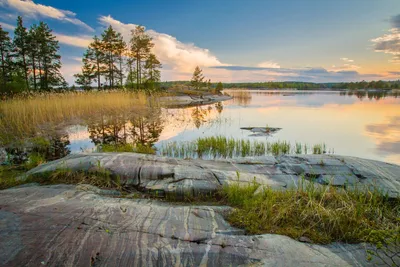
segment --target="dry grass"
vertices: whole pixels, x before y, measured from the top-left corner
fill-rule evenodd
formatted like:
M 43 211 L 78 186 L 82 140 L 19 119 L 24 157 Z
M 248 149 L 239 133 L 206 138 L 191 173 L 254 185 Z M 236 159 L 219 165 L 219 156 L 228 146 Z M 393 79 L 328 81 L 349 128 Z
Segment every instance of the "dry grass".
M 259 186 L 254 183 L 244 187 L 237 184 L 224 188 L 222 194 L 227 204 L 236 208 L 228 217 L 229 222 L 235 226 L 246 229 L 249 234 L 263 234 L 268 233 L 285 235 L 294 238 L 306 237 L 317 243 L 328 243 L 336 241 L 355 243 L 362 242 L 368 242 L 377 244 L 391 238 L 400 238 L 400 199 L 390 200 L 378 192 L 360 188 L 354 191 L 347 191 L 330 186 L 315 186 L 311 183 L 306 186 L 300 186 L 299 190 L 275 191 L 267 187 L 262 193 L 254 194 Z
M 131 93 L 115 91 L 109 92 L 92 92 L 53 94 L 36 95 L 28 98 L 19 98 L 2 101 L 0 107 L 0 144 L 8 144 L 26 138 L 33 137 L 48 130 L 52 130 L 60 124 L 79 119 L 84 120 L 94 116 L 118 114 L 122 114 L 126 112 L 136 112 L 145 110 L 149 103 L 155 101 L 149 101 L 149 97 L 144 93 Z

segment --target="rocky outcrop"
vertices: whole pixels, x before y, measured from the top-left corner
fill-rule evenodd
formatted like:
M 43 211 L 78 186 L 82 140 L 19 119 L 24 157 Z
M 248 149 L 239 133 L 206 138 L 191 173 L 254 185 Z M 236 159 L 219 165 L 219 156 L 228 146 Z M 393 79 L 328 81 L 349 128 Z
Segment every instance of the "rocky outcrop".
M 392 197 L 398 197 L 400 193 L 400 166 L 376 161 L 350 157 L 331 155 L 288 155 L 276 157 L 272 156 L 226 160 L 187 160 L 161 157 L 150 155 L 127 153 L 92 153 L 86 154 L 71 155 L 65 158 L 42 165 L 30 171 L 26 175 L 42 175 L 58 169 L 69 169 L 73 171 L 93 171 L 105 169 L 115 176 L 119 177 L 123 186 L 130 187 L 135 187 L 140 190 L 157 192 L 158 196 L 172 195 L 178 198 L 182 198 L 186 195 L 195 195 L 213 193 L 223 186 L 235 182 L 247 183 L 254 181 L 261 185 L 266 185 L 279 190 L 297 187 L 300 180 L 313 181 L 322 184 L 330 184 L 336 186 L 344 186 L 349 189 L 354 188 L 375 187 Z
M 211 104 L 224 101 L 231 99 L 232 99 L 232 97 L 227 95 L 215 95 L 193 96 L 185 95 L 183 96 L 179 96 L 163 97 L 159 100 L 162 105 L 167 107 L 170 108 L 177 108 L 195 106 Z
M 115 192 L 110 193 L 91 186 L 56 185 L 50 186 L 31 185 L 0 191 L 0 266 L 232 266 L 373 266 L 379 263 L 379 259 L 375 258 L 370 262 L 366 260 L 366 247 L 362 244 L 355 245 L 336 243 L 326 246 L 303 243 L 284 236 L 267 234 L 268 235 L 246 236 L 241 230 L 231 227 L 222 216 L 229 208 L 225 207 L 178 205 L 174 205 L 153 200 L 115 198 Z M 274 159 L 266 159 L 263 164 L 250 165 L 243 162 L 223 163 L 220 172 L 227 172 L 234 166 L 245 165 L 258 172 L 273 172 L 265 163 L 274 163 Z M 121 161 L 127 164 L 133 157 L 117 155 L 93 155 L 99 160 L 112 160 L 108 168 Z M 159 178 L 159 172 L 145 173 L 150 178 Z M 79 158 L 86 163 L 90 162 L 91 157 L 85 156 Z M 205 173 L 213 166 L 203 163 Z M 156 159 L 163 164 L 169 164 L 167 159 Z M 77 162 L 78 158 L 69 158 L 66 162 Z M 55 167 L 51 163 L 40 169 Z M 121 171 L 128 172 L 128 167 L 121 167 Z M 287 183 L 288 179 L 279 180 L 281 184 Z M 170 169 L 161 168 L 164 174 Z M 350 164 L 360 164 L 357 159 Z M 296 165 L 299 159 L 291 162 Z M 190 181 L 195 181 L 194 176 Z M 228 180 L 220 180 L 224 183 Z

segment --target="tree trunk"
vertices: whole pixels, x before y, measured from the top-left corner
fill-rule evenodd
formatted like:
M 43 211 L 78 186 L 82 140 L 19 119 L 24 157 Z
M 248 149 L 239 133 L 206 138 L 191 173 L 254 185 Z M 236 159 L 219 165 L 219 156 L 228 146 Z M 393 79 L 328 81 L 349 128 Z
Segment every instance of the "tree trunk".
M 4 51 L 3 50 L 0 51 L 1 55 L 2 71 L 3 86 L 5 86 L 6 85 L 5 68 Z
M 101 84 L 100 77 L 101 79 L 100 74 L 100 72 L 99 59 L 97 55 L 96 54 L 96 58 L 97 72 L 97 80 L 98 84 L 97 87 L 98 85 L 98 90 L 100 90 Z
M 33 74 L 34 88 L 35 92 L 37 89 L 36 76 L 35 55 L 32 55 L 32 66 Z
M 43 85 L 42 74 L 42 69 L 40 57 L 38 59 L 38 67 L 39 75 L 40 89 L 43 89 Z
M 136 51 L 137 55 L 137 66 L 136 70 L 137 74 L 136 77 L 137 75 L 137 82 L 136 80 L 137 86 L 137 90 L 139 90 L 140 78 L 140 59 L 139 50 Z
M 123 86 L 123 81 L 122 66 L 122 55 L 120 55 L 120 60 L 119 58 L 120 62 L 120 85 L 122 89 Z
M 26 60 L 26 56 L 24 51 L 22 54 L 23 60 L 23 65 L 25 77 L 26 87 L 27 85 L 27 90 L 29 90 L 29 86 L 28 71 Z

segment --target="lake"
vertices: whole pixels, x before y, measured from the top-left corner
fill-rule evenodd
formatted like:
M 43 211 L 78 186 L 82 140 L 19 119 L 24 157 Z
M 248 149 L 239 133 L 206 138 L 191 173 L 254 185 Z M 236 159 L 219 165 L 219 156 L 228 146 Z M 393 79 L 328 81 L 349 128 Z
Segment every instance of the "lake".
M 233 99 L 215 104 L 193 107 L 166 109 L 157 110 L 149 116 L 132 120 L 119 119 L 118 122 L 110 121 L 93 125 L 75 125 L 67 128 L 65 137 L 68 141 L 67 149 L 72 153 L 79 153 L 83 151 L 93 151 L 97 145 L 106 142 L 121 139 L 132 141 L 141 141 L 153 144 L 159 150 L 168 143 L 175 142 L 189 142 L 201 137 L 220 135 L 254 141 L 287 141 L 292 144 L 299 143 L 311 146 L 315 144 L 325 144 L 327 153 L 332 153 L 339 155 L 354 156 L 400 164 L 400 99 L 398 95 L 369 92 L 305 91 L 225 90 L 226 93 L 233 95 Z M 255 136 L 251 131 L 239 129 L 243 127 L 281 127 L 283 129 L 269 136 Z

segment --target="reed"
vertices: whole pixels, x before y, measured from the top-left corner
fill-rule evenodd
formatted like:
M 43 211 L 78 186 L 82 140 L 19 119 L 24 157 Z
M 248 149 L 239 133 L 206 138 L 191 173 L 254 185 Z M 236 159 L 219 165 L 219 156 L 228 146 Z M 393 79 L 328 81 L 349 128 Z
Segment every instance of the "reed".
M 145 111 L 149 103 L 153 103 L 145 93 L 130 93 L 118 91 L 102 91 L 98 92 L 71 92 L 60 94 L 46 94 L 36 95 L 25 98 L 16 98 L 3 101 L 0 104 L 0 144 L 4 145 L 23 140 L 26 138 L 32 138 L 55 128 L 61 124 L 65 124 L 71 121 L 84 120 L 97 116 L 113 114 L 122 114 L 128 112 L 134 112 Z
M 321 145 L 307 146 L 306 144 L 296 143 L 293 146 L 290 142 L 284 141 L 279 141 L 271 142 L 255 140 L 251 141 L 247 139 L 236 139 L 223 136 L 212 136 L 199 138 L 193 141 L 185 142 L 176 142 L 163 143 L 158 151 L 160 155 L 181 158 L 229 158 L 253 156 L 259 156 L 272 155 L 276 156 L 280 155 L 293 153 L 298 154 L 305 154 L 309 153 L 320 154 L 325 154 L 326 150 L 325 145 Z M 308 148 L 313 148 L 313 151 L 308 151 Z

